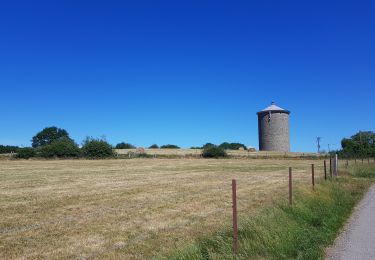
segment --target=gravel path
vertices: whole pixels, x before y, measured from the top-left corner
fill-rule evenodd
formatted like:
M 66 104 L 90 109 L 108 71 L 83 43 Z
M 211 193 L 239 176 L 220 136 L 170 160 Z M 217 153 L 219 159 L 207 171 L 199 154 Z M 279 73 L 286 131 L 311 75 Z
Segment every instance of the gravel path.
M 375 185 L 370 188 L 370 190 L 356 208 L 354 213 L 341 235 L 337 238 L 333 247 L 327 250 L 327 254 L 326 259 L 349 260 L 360 260 L 375 259 Z

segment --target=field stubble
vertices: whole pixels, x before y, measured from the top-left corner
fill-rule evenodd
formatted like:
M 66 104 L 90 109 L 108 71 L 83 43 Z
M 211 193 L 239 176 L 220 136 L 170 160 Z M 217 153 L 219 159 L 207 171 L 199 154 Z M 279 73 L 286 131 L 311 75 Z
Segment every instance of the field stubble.
M 250 214 L 281 196 L 287 197 L 288 166 L 294 167 L 294 183 L 311 181 L 311 162 L 317 165 L 316 174 L 318 179 L 322 177 L 322 161 L 313 160 L 239 159 L 207 160 L 201 159 L 135 159 L 131 160 L 103 160 L 99 161 L 81 160 L 29 161 L 1 161 L 0 170 L 0 259 L 21 258 L 121 258 L 142 259 L 163 255 L 174 249 L 185 245 L 201 235 L 206 235 L 231 223 L 231 179 L 237 179 L 238 206 L 239 214 Z

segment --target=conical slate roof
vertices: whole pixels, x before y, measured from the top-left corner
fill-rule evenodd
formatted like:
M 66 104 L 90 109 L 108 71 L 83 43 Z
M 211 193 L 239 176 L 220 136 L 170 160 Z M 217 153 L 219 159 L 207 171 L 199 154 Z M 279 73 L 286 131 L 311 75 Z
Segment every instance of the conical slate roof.
M 271 105 L 257 113 L 257 114 L 261 114 L 271 112 L 283 112 L 288 114 L 291 112 L 289 111 L 284 109 L 276 105 L 275 102 L 272 102 Z

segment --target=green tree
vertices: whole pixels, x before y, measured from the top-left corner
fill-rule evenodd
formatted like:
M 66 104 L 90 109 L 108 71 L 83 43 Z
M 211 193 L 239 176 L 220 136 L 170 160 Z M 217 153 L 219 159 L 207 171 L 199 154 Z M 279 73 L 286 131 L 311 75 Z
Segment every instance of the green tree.
M 50 144 L 54 141 L 58 140 L 62 138 L 66 138 L 70 139 L 68 132 L 64 129 L 59 128 L 52 126 L 54 127 L 47 127 L 45 128 L 41 131 L 36 134 L 32 139 L 32 147 L 35 148 Z
M 345 138 L 341 140 L 342 149 L 343 150 L 339 151 L 340 155 L 348 157 L 375 157 L 375 133 L 371 131 L 360 131 L 354 135 L 349 138 Z
M 160 147 L 156 144 L 154 144 L 150 146 L 149 149 L 157 149 Z
M 241 148 L 242 146 L 246 151 L 247 147 L 243 144 L 239 143 L 231 143 L 225 142 L 221 144 L 220 143 L 219 147 L 226 150 L 237 150 Z
M 0 154 L 14 153 L 18 151 L 19 147 L 17 146 L 11 146 L 5 145 L 7 146 L 1 145 L 0 146 Z
M 207 143 L 203 145 L 202 148 L 203 149 L 209 148 L 212 147 L 216 147 L 216 145 L 212 143 Z
M 129 143 L 123 142 L 119 143 L 118 143 L 115 148 L 118 149 L 134 149 L 137 148 L 133 145 Z
M 168 145 L 164 145 L 159 148 L 166 149 L 180 149 L 180 147 L 176 145 L 170 144 L 166 144 Z
M 40 156 L 46 158 L 52 158 L 56 157 L 61 158 L 70 158 L 79 157 L 80 155 L 80 150 L 77 144 L 72 140 L 68 138 L 64 137 L 54 141 L 50 144 L 39 147 L 38 150 Z
M 83 144 L 82 151 L 84 156 L 88 158 L 94 159 L 98 159 L 109 158 L 114 156 L 114 153 L 112 147 L 106 140 L 102 139 L 96 139 L 89 137 L 83 142 Z

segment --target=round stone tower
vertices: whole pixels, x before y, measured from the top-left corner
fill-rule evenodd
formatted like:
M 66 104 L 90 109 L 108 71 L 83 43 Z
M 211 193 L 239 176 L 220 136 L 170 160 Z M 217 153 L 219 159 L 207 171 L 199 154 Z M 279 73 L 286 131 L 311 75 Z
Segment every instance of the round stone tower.
M 290 111 L 283 109 L 279 107 L 273 102 L 270 106 L 261 111 L 257 113 L 258 117 L 259 144 L 259 151 L 277 151 L 290 152 L 289 122 L 289 117 Z

